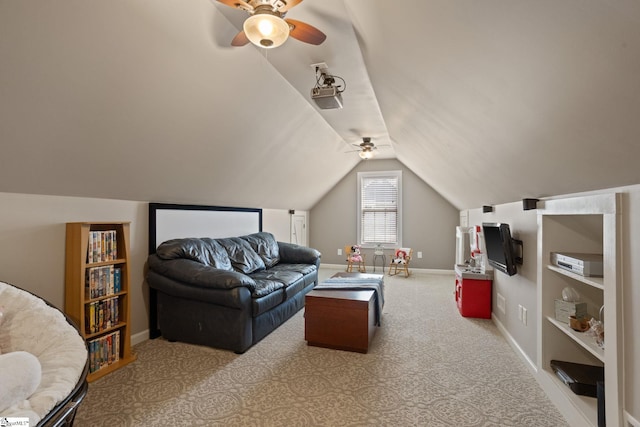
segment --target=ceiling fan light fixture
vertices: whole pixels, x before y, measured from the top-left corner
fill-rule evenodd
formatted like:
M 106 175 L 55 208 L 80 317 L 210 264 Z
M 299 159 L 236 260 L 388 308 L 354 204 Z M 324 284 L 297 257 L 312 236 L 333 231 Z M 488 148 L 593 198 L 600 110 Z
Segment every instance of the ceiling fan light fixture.
M 369 159 L 373 158 L 374 154 L 373 151 L 364 149 L 366 150 L 363 150 L 358 153 L 361 158 L 366 160 Z
M 288 38 L 290 30 L 289 24 L 283 19 L 275 13 L 269 10 L 257 10 L 256 13 L 245 20 L 243 27 L 245 33 L 250 42 L 259 47 L 268 49 L 277 47 L 283 44 Z

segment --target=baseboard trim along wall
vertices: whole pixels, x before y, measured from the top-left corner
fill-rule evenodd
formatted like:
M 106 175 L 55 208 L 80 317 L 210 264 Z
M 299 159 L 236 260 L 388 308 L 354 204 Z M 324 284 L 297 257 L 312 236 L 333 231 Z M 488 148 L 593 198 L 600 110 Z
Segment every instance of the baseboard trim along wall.
M 628 413 L 627 411 L 624 411 L 624 415 L 625 419 L 627 422 L 629 427 L 640 427 L 640 421 L 639 421 Z
M 535 362 L 530 359 L 529 357 L 522 349 L 499 320 L 493 313 L 492 316 L 492 320 L 514 351 L 525 363 L 534 375 L 538 372 L 538 370 Z
M 149 339 L 149 330 L 147 329 L 143 331 L 135 334 L 131 334 L 131 346 L 133 346 Z
M 410 265 L 409 269 L 411 273 L 439 274 L 440 275 L 454 275 L 454 270 L 438 269 L 430 269 L 412 268 Z M 346 264 L 327 264 L 323 263 L 320 268 L 339 269 L 346 269 Z M 367 273 L 374 274 L 373 266 L 367 266 Z M 376 270 L 375 274 L 382 274 L 380 266 L 376 266 Z M 385 265 L 385 274 L 388 274 L 388 265 Z M 452 284 L 452 290 L 454 285 Z M 399 275 L 402 276 L 402 274 Z

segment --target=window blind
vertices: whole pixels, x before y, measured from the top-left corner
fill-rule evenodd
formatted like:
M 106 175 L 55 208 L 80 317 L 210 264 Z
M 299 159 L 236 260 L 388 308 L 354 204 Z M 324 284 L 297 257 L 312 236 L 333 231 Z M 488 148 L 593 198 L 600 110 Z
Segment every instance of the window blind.
M 360 214 L 361 228 L 361 243 L 364 244 L 394 244 L 398 242 L 398 222 L 399 176 L 390 175 L 388 176 L 379 175 L 362 177 L 361 186 L 361 198 L 360 202 L 361 210 Z

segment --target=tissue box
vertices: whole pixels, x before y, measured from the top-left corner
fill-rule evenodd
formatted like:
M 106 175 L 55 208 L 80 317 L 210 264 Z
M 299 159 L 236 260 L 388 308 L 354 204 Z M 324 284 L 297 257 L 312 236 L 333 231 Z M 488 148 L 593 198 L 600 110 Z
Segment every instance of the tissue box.
M 587 304 L 582 302 L 568 302 L 561 299 L 555 299 L 555 317 L 558 321 L 569 324 L 569 316 L 574 316 L 579 319 L 587 316 Z

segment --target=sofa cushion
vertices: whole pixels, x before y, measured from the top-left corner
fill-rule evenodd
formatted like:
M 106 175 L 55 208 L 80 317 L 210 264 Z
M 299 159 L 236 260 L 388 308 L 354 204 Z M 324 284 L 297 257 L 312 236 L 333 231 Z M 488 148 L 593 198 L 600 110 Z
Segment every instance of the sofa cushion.
M 280 282 L 285 287 L 290 285 L 302 278 L 302 274 L 296 271 L 289 271 L 281 269 L 272 268 L 270 269 L 261 271 L 250 274 L 250 277 L 254 279 L 257 282 L 264 280 Z
M 306 281 L 305 281 L 304 277 L 301 277 L 300 279 L 286 287 L 285 290 L 285 299 L 290 299 L 292 298 L 303 290 L 307 285 Z
M 315 265 L 303 264 L 278 264 L 271 269 L 272 272 L 295 272 L 301 275 L 306 275 L 318 270 Z
M 265 265 L 262 259 L 252 248 L 247 241 L 237 237 L 217 239 L 217 242 L 225 249 L 234 270 L 246 274 L 265 269 Z
M 278 243 L 275 238 L 271 233 L 264 232 L 260 232 L 249 235 L 240 237 L 244 240 L 247 241 L 254 251 L 260 256 L 264 263 L 266 268 L 269 268 L 277 264 L 280 260 Z
M 284 300 L 289 299 L 302 290 L 308 284 L 305 279 L 302 273 L 293 270 L 281 269 L 283 268 L 278 269 L 277 266 L 274 268 L 254 273 L 249 276 L 257 282 L 264 280 L 277 281 L 282 283 L 285 287 Z M 316 268 L 312 266 L 311 273 Z
M 255 280 L 256 284 L 255 288 L 252 292 L 252 297 L 255 298 L 264 297 L 262 296 L 268 295 L 278 290 L 282 289 L 286 286 L 280 282 L 273 280 L 268 280 Z
M 300 264 L 279 264 L 275 266 L 269 271 L 276 272 L 294 272 L 302 274 L 303 284 L 303 288 L 317 281 L 318 272 L 316 265 Z M 291 290 L 287 288 L 287 294 L 288 296 L 292 295 Z
M 167 260 L 184 258 L 199 262 L 205 265 L 224 270 L 232 270 L 232 264 L 227 252 L 215 239 L 207 238 L 185 238 L 181 239 L 174 239 L 161 243 L 156 250 L 156 255 L 161 258 Z
M 268 280 L 257 280 L 258 288 L 264 289 L 264 292 L 252 293 L 252 316 L 255 317 L 268 311 L 282 303 L 285 299 L 284 285 L 282 283 Z

